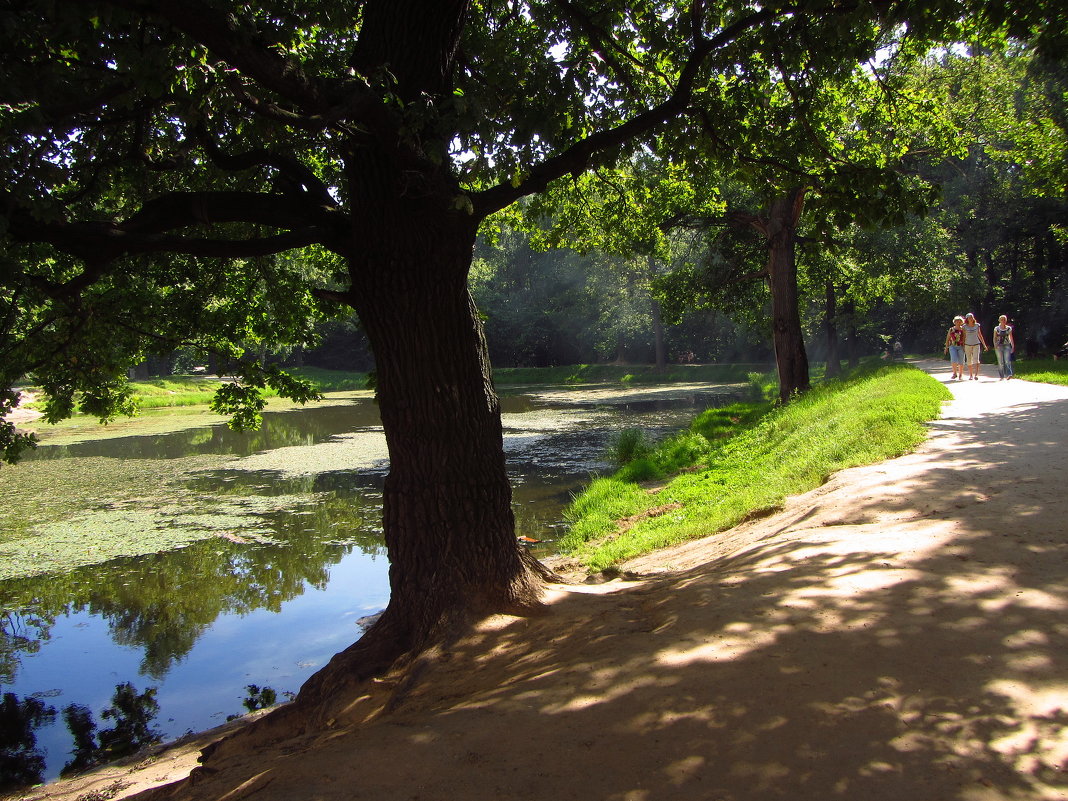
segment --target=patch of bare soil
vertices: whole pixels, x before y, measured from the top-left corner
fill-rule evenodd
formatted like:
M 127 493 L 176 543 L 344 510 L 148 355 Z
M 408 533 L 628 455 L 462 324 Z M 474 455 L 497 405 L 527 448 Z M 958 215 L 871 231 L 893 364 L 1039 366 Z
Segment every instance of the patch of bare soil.
M 794 801 L 1012 801 L 1068 799 L 1068 526 L 1067 388 L 987 378 L 949 384 L 955 396 L 916 453 L 881 464 L 841 472 L 819 489 L 792 499 L 778 512 L 709 538 L 637 559 L 623 568 L 642 580 L 549 587 L 550 615 L 529 619 L 501 616 L 486 620 L 452 648 L 427 658 L 422 678 L 402 694 L 388 681 L 370 687 L 331 728 L 299 737 L 288 731 L 284 714 L 225 741 L 192 779 L 160 788 L 191 767 L 197 742 L 154 761 L 47 787 L 25 798 L 91 801 L 85 793 L 125 784 L 109 797 L 165 798 L 212 801 L 529 799 L 631 801 L 790 799 Z M 920 364 L 942 380 L 948 380 L 948 365 Z
M 29 422 L 43 417 L 43 413 L 33 409 L 27 408 L 27 404 L 33 403 L 37 398 L 35 394 L 27 391 L 22 391 L 19 404 L 3 418 L 6 421 L 17 425 L 23 423 Z

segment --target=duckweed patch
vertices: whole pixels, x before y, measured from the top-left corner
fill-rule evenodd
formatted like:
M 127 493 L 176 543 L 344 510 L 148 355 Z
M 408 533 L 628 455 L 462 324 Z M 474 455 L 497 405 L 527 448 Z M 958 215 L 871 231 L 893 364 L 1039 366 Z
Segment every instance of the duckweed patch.
M 330 472 L 358 469 L 370 469 L 382 471 L 388 469 L 388 452 L 384 433 L 380 430 L 339 435 L 328 442 L 313 445 L 284 447 L 242 458 L 228 465 L 229 469 L 244 471 L 272 471 L 283 477 L 307 476 Z
M 71 571 L 77 568 L 100 564 L 122 557 L 136 557 L 176 550 L 217 536 L 243 544 L 280 543 L 278 528 L 272 516 L 292 511 L 294 506 L 314 504 L 314 497 L 202 496 L 188 499 L 194 506 L 171 502 L 114 502 L 62 521 L 58 520 L 23 529 L 23 536 L 0 543 L 0 580 Z

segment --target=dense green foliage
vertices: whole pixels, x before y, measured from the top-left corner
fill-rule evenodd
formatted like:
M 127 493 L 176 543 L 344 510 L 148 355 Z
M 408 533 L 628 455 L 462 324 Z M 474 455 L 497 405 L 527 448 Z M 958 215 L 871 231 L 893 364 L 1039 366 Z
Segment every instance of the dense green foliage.
M 666 3 L 533 4 L 521 15 L 502 2 L 440 12 L 462 27 L 461 58 L 445 76 L 427 76 L 419 41 L 367 40 L 383 19 L 377 5 L 267 4 L 235 10 L 204 2 L 192 8 L 166 2 L 150 10 L 121 2 L 39 3 L 24 0 L 3 11 L 3 215 L 7 241 L 3 273 L 3 387 L 32 371 L 49 391 L 48 415 L 55 420 L 80 407 L 103 418 L 129 410 L 125 370 L 146 356 L 194 347 L 232 361 L 251 387 L 308 397 L 308 387 L 246 365 L 267 348 L 315 345 L 314 321 L 336 313 L 353 250 L 338 231 L 345 213 L 371 213 L 344 164 L 371 139 L 398 136 L 422 171 L 453 173 L 453 206 L 482 215 L 543 189 L 554 179 L 611 164 L 625 146 L 654 143 L 672 154 L 664 174 L 710 157 L 735 177 L 819 175 L 824 197 L 881 220 L 902 204 L 888 198 L 858 206 L 856 195 L 885 164 L 892 135 L 935 110 L 916 88 L 891 121 L 847 117 L 880 88 L 857 69 L 881 47 L 905 62 L 933 41 L 1008 33 L 1057 54 L 1065 26 L 1051 4 L 934 3 L 857 6 L 750 7 L 702 4 L 688 10 Z M 1053 68 L 1032 79 L 1029 102 L 1047 104 L 1049 122 L 1017 125 L 1016 147 L 1031 184 L 1064 182 L 1055 144 L 1063 114 L 1063 80 Z M 624 224 L 629 214 L 613 212 L 607 236 L 578 228 L 572 238 L 603 252 L 663 256 L 659 226 Z M 649 197 L 626 190 L 639 206 L 678 198 L 675 187 L 652 185 Z M 224 402 L 255 422 L 255 391 Z M 573 354 L 539 357 L 539 363 L 575 362 Z M 861 168 L 839 156 L 848 151 L 872 162 Z M 685 119 L 657 142 L 658 125 Z M 505 304 L 492 318 L 512 324 Z
M 776 96 L 767 109 L 751 102 L 767 140 L 746 139 L 753 152 L 729 147 L 724 158 L 692 162 L 707 172 L 691 179 L 675 148 L 659 159 L 647 154 L 620 169 L 587 175 L 530 206 L 539 224 L 527 224 L 533 244 L 563 244 L 594 258 L 598 252 L 616 254 L 601 260 L 617 274 L 617 286 L 635 287 L 662 303 L 669 321 L 706 305 L 767 337 L 768 294 L 756 279 L 763 275 L 768 252 L 759 235 L 731 224 L 744 218 L 756 220 L 769 195 L 794 180 L 809 187 L 798 252 L 799 278 L 807 344 L 819 358 L 826 354 L 824 326 L 830 316 L 843 335 L 854 339 L 856 354 L 876 352 L 895 339 L 922 353 L 939 341 L 953 314 L 973 309 L 988 327 L 999 313 L 1008 313 L 1018 327 L 1020 352 L 1045 353 L 1068 337 L 1068 236 L 1063 225 L 1068 211 L 1064 165 L 1068 163 L 1068 99 L 1065 66 L 1016 42 L 992 41 L 988 45 L 895 58 L 882 64 L 878 82 L 862 73 L 812 86 L 812 94 Z M 794 141 L 806 130 L 817 136 L 792 162 L 771 156 L 780 141 Z M 654 331 L 647 315 L 637 332 L 651 352 Z M 699 361 L 719 355 L 698 344 Z M 552 313 L 534 323 L 542 329 L 553 327 Z M 622 319 L 634 306 L 616 302 Z M 838 308 L 828 305 L 828 291 L 833 288 Z M 729 330 L 717 340 L 731 342 L 737 334 Z M 880 104 L 879 88 L 889 92 Z M 668 338 L 679 328 L 668 324 Z M 506 244 L 498 257 L 509 258 Z
M 941 402 L 950 397 L 945 387 L 917 369 L 894 365 L 859 371 L 844 379 L 825 382 L 789 405 L 768 410 L 755 406 L 705 412 L 687 431 L 657 447 L 654 453 L 625 467 L 611 477 L 596 479 L 568 510 L 571 529 L 559 544 L 560 550 L 579 558 L 592 570 L 599 570 L 653 549 L 707 535 L 731 527 L 749 515 L 777 508 L 787 496 L 815 488 L 835 471 L 900 455 L 922 441 L 926 434 L 925 423 L 937 416 Z M 676 474 L 651 490 L 640 482 L 660 478 L 669 472 Z

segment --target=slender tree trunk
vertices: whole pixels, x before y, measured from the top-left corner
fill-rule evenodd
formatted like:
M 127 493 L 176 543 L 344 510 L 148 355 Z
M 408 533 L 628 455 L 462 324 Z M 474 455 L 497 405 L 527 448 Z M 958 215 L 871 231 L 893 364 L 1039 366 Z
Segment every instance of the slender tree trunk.
M 858 368 L 860 360 L 859 347 L 856 319 L 856 309 L 854 300 L 847 300 L 844 306 L 844 316 L 847 327 L 846 345 L 848 365 L 850 369 Z
M 772 201 L 766 223 L 769 252 L 768 273 L 772 297 L 773 325 L 773 340 L 778 371 L 781 402 L 788 402 L 795 393 L 807 391 L 810 385 L 808 360 L 804 345 L 798 303 L 798 291 L 795 255 L 796 229 L 803 206 L 805 190 L 796 189 Z
M 654 299 L 651 302 L 652 325 L 654 337 L 655 367 L 657 372 L 665 372 L 667 364 L 667 357 L 665 337 L 665 330 L 662 319 L 661 308 L 659 302 Z
M 826 287 L 825 332 L 826 336 L 827 356 L 825 376 L 828 378 L 835 377 L 841 374 L 841 368 L 839 350 L 839 342 L 837 324 L 837 306 L 835 289 L 833 281 L 827 279 Z
M 663 322 L 661 306 L 650 290 L 651 316 L 651 322 L 654 339 L 655 366 L 657 373 L 666 371 L 667 360 L 665 337 L 665 330 Z M 649 255 L 648 260 L 648 275 L 650 282 L 655 275 L 655 259 Z
M 980 307 L 976 312 L 979 317 L 979 322 L 992 328 L 996 323 L 996 319 L 989 319 L 995 316 L 995 287 L 998 277 L 992 254 L 989 250 L 984 250 L 982 255 L 984 268 L 985 290 Z

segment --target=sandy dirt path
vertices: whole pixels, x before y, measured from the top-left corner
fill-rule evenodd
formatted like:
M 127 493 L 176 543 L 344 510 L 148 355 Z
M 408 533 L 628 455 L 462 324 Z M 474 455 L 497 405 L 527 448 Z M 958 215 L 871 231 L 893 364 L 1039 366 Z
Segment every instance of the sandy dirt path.
M 1068 446 L 1068 388 L 1014 381 L 950 382 L 947 363 L 920 363 L 955 394 L 918 452 L 878 465 L 844 471 L 773 516 L 628 564 L 642 580 L 550 589 L 552 614 L 532 619 L 493 617 L 467 638 L 431 659 L 415 688 L 396 696 L 393 713 L 376 714 L 394 689 L 389 683 L 354 704 L 350 718 L 315 736 L 285 739 L 282 726 L 252 729 L 228 740 L 193 779 L 158 789 L 151 798 L 278 801 L 293 799 L 619 801 L 788 799 L 792 801 L 1010 801 L 1068 798 Z M 194 763 L 189 748 L 43 789 L 27 797 L 89 801 L 125 797 L 184 775 Z

